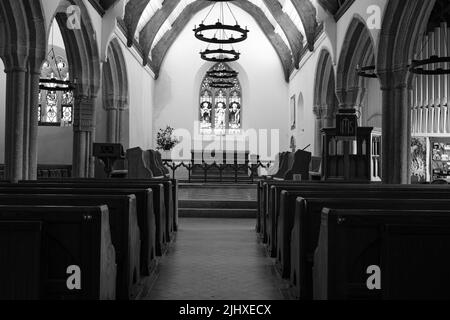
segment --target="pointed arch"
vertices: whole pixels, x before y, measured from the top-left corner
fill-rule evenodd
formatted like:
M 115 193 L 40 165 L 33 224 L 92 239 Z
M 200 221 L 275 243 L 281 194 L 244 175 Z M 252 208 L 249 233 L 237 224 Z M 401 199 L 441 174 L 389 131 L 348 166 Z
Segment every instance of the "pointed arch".
M 335 90 L 335 73 L 332 60 L 331 55 L 327 49 L 323 49 L 320 53 L 316 70 L 314 90 L 314 108 L 313 110 L 316 117 L 315 136 L 315 155 L 320 156 L 322 152 L 322 143 L 321 130 L 324 128 L 334 126 L 335 116 L 337 109 L 337 104 L 338 106 Z
M 375 66 L 375 56 L 373 40 L 367 26 L 359 16 L 355 16 L 348 27 L 340 55 L 337 69 L 336 84 L 336 90 L 338 98 L 340 102 L 340 106 L 344 108 L 352 108 L 358 105 L 358 101 L 360 101 L 361 97 L 364 93 L 364 78 L 357 76 L 357 66 Z
M 107 52 L 107 60 L 103 67 L 103 84 L 102 88 L 103 102 L 103 107 L 106 111 L 107 115 L 106 134 L 107 143 L 120 143 L 127 147 L 129 143 L 128 103 L 129 99 L 128 80 L 128 76 L 126 64 L 120 44 L 117 38 L 113 38 L 110 43 Z
M 72 172 L 74 177 L 94 177 L 94 159 L 92 155 L 92 142 L 94 141 L 95 121 L 95 102 L 100 86 L 100 65 L 99 46 L 98 42 L 99 38 L 96 34 L 87 9 L 82 0 L 61 0 L 54 14 L 54 18 L 60 27 L 61 33 L 67 53 L 71 80 L 75 84 L 74 97 L 75 106 L 73 124 L 74 134 L 73 157 L 73 168 Z M 79 10 L 79 28 L 71 28 L 67 27 L 68 16 L 67 11 L 70 6 L 76 6 Z

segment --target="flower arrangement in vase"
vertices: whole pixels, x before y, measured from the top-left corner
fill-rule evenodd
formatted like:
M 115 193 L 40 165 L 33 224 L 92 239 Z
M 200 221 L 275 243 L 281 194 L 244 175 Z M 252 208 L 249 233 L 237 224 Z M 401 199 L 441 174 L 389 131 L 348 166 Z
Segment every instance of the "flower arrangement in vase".
M 171 153 L 170 152 L 180 141 L 173 135 L 174 129 L 174 128 L 168 126 L 164 129 L 160 129 L 158 133 L 157 134 L 157 150 L 159 150 L 163 153 L 163 157 L 167 157 L 167 155 Z

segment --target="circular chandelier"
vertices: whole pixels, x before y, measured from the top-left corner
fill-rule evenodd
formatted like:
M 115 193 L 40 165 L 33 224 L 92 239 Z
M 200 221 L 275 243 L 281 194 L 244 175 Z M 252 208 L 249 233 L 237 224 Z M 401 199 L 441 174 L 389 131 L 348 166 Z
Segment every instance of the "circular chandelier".
M 240 57 L 240 53 L 236 51 L 233 49 L 229 50 L 221 48 L 217 48 L 219 49 L 204 49 L 206 50 L 200 52 L 200 55 L 203 60 L 211 62 L 230 62 L 237 61 Z
M 212 70 L 207 72 L 207 77 L 214 79 L 233 79 L 237 77 L 239 73 L 233 70 L 230 70 L 225 69 L 221 70 Z
M 430 41 L 430 37 L 427 37 L 425 43 L 423 43 L 421 50 L 417 56 L 425 57 L 422 59 L 414 59 L 408 67 L 409 71 L 414 74 L 421 75 L 446 75 L 450 74 L 450 68 L 448 64 L 450 63 L 450 56 L 440 56 L 434 52 L 438 50 L 438 52 L 442 50 L 436 48 L 432 49 L 430 54 L 428 58 L 424 58 L 429 54 L 423 54 L 424 50 L 428 45 Z M 444 49 L 447 48 L 448 49 L 444 52 L 448 52 L 449 45 L 448 40 L 447 28 L 446 27 L 443 37 L 445 43 L 442 45 Z
M 220 89 L 226 89 L 233 88 L 235 85 L 235 83 L 230 81 L 220 81 L 214 80 L 216 81 L 211 81 L 209 85 L 210 87 Z
M 373 65 L 369 66 L 361 67 L 358 65 L 356 69 L 358 76 L 366 78 L 378 78 L 377 74 L 375 73 L 376 69 L 377 68 Z
M 450 74 L 450 68 L 442 68 L 442 65 L 446 65 L 446 64 L 450 63 L 450 57 L 439 57 L 436 55 L 432 55 L 430 58 L 421 60 L 413 60 L 411 65 L 409 67 L 409 72 L 420 75 L 445 75 Z M 427 65 L 428 69 L 424 69 Z
M 39 81 L 39 90 L 60 91 L 70 91 L 75 89 L 74 85 L 68 79 L 68 75 L 62 75 L 67 73 L 68 67 L 66 62 L 61 57 L 57 57 L 55 53 L 53 46 L 49 52 L 46 60 L 43 65 L 43 70 L 46 70 L 47 77 L 42 75 Z
M 204 42 L 212 44 L 232 44 L 241 42 L 247 40 L 249 31 L 246 26 L 245 29 L 240 26 L 228 3 L 228 2 L 233 0 L 207 0 L 214 3 L 208 13 L 199 26 L 195 26 L 193 30 L 196 38 Z M 216 23 L 206 24 L 205 22 L 218 2 L 220 5 L 220 12 L 219 17 Z M 236 24 L 225 23 L 225 12 L 224 8 L 226 5 Z

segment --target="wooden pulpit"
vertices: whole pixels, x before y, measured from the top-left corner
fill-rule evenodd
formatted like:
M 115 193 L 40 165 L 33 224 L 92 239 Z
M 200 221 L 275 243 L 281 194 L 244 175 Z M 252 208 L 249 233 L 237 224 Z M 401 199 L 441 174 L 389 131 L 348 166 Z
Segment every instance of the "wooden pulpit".
M 342 133 L 336 128 L 328 128 L 322 129 L 323 147 L 323 157 L 322 180 L 329 181 L 362 182 L 377 182 L 381 181 L 381 130 L 370 127 L 358 127 L 353 138 L 346 136 L 342 136 Z

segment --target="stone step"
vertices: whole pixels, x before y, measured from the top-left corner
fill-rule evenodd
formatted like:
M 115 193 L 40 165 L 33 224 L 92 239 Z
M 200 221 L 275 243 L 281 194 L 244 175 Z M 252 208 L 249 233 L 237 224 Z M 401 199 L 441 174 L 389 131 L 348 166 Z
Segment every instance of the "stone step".
M 220 200 L 179 200 L 179 209 L 200 208 L 205 209 L 203 208 L 224 209 L 257 209 L 257 201 L 252 201 Z
M 185 209 L 179 208 L 179 217 L 188 218 L 247 218 L 251 219 L 256 218 L 257 214 L 256 209 L 227 209 L 219 208 L 221 209 L 207 208 L 183 208 Z

